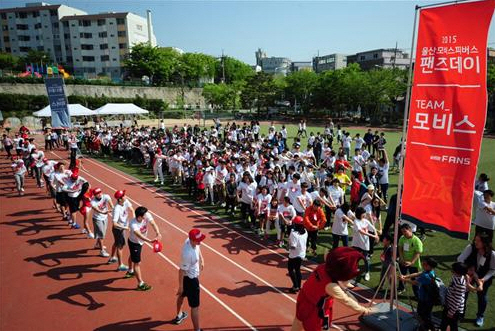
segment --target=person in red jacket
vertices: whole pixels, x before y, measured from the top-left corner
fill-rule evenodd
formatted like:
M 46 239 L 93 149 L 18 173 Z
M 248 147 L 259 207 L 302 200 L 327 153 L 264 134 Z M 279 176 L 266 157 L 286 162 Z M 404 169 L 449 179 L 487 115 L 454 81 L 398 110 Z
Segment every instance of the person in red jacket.
M 351 206 L 351 210 L 355 210 L 359 204 L 361 200 L 361 190 L 362 182 L 359 177 L 359 173 L 356 171 L 352 171 L 351 176 L 351 180 L 352 184 L 351 185 L 350 198 Z
M 319 200 L 315 200 L 312 205 L 306 208 L 304 215 L 304 226 L 308 233 L 308 243 L 310 243 L 311 254 L 316 255 L 317 239 L 318 234 L 318 230 L 323 229 L 326 222 L 326 218 L 322 208 L 321 207 L 321 203 Z
M 346 293 L 344 288 L 348 286 L 348 281 L 356 277 L 360 273 L 358 265 L 360 260 L 365 258 L 363 255 L 354 249 L 349 247 L 338 247 L 329 252 L 325 258 L 325 263 L 319 265 L 312 273 L 302 287 L 297 297 L 296 312 L 291 331 L 320 331 L 323 329 L 327 329 L 331 326 L 332 318 L 332 313 L 334 300 L 339 302 L 359 313 L 368 314 L 374 311 L 361 305 Z

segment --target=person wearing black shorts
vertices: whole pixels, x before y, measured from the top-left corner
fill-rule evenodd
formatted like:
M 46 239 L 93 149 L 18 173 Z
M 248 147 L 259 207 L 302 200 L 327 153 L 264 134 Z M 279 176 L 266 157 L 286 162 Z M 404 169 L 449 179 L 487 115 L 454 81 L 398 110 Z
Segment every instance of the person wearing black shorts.
M 204 260 L 200 248 L 201 242 L 205 239 L 205 235 L 198 229 L 194 227 L 189 233 L 188 239 L 185 242 L 182 249 L 182 254 L 179 272 L 179 288 L 177 292 L 177 315 L 173 322 L 178 325 L 182 323 L 188 316 L 186 312 L 182 310 L 183 300 L 187 297 L 188 303 L 191 309 L 191 317 L 194 330 L 201 330 L 199 326 L 200 287 L 199 280 L 199 271 L 204 269 Z
M 129 228 L 130 233 L 129 234 L 128 245 L 129 247 L 131 264 L 128 271 L 124 277 L 127 278 L 136 277 L 138 284 L 136 290 L 141 291 L 146 291 L 151 289 L 151 286 L 144 282 L 142 275 L 140 266 L 141 260 L 141 254 L 142 246 L 145 242 L 152 243 L 156 240 L 161 240 L 161 235 L 158 227 L 156 223 L 146 207 L 141 206 L 135 209 L 135 218 L 130 221 Z M 148 238 L 148 230 L 151 224 L 157 236 L 152 239 Z
M 115 192 L 114 196 L 117 200 L 113 210 L 112 221 L 112 231 L 114 238 L 114 242 L 112 249 L 111 257 L 108 262 L 108 264 L 118 262 L 118 266 L 117 271 L 127 271 L 128 267 L 123 262 L 123 248 L 125 245 L 125 231 L 129 231 L 129 223 L 128 216 L 133 214 L 134 212 L 132 205 L 125 197 L 125 190 L 120 190 Z M 129 266 L 132 262 L 129 256 Z

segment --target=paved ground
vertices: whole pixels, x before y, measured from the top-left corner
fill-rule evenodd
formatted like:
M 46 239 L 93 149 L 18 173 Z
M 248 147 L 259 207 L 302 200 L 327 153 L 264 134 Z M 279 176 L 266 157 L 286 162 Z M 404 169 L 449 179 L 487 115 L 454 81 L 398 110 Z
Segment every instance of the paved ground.
M 76 230 L 70 230 L 55 212 L 43 189 L 37 189 L 33 179 L 27 179 L 25 196 L 19 198 L 13 191 L 13 181 L 7 160 L 0 161 L 0 280 L 2 284 L 0 291 L 0 330 L 13 330 L 190 330 L 192 326 L 190 318 L 178 327 L 169 323 L 175 315 L 175 298 L 180 250 L 188 231 L 193 227 L 198 227 L 207 234 L 202 250 L 207 265 L 201 277 L 202 291 L 201 315 L 202 327 L 207 330 L 289 330 L 295 309 L 296 296 L 287 292 L 290 282 L 286 272 L 286 252 L 242 233 L 190 206 L 175 202 L 166 192 L 159 191 L 97 161 L 85 159 L 85 170 L 81 173 L 94 187 L 98 186 L 111 195 L 117 189 L 126 189 L 134 206 L 145 205 L 151 210 L 163 234 L 164 254 L 154 254 L 150 247 L 143 247 L 143 272 L 145 280 L 154 287 L 146 293 L 135 291 L 136 280 L 122 278 L 123 274 L 115 271 L 115 265 L 105 265 L 106 259 L 97 256 L 98 251 L 93 249 L 94 242 Z M 339 330 L 364 330 L 356 315 L 338 304 L 334 309 L 334 327 Z M 55 159 L 67 156 L 65 151 L 46 155 Z M 314 265 L 308 264 L 304 272 L 306 277 Z M 369 297 L 370 293 L 359 289 L 358 293 Z

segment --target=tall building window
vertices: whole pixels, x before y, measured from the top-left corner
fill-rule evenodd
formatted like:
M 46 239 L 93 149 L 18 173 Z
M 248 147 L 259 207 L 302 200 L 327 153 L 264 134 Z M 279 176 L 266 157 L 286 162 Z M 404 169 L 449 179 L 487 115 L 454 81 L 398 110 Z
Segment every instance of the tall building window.
M 105 31 L 103 32 L 99 32 L 99 34 L 98 34 L 100 38 L 106 38 L 107 36 L 107 32 Z
M 27 18 L 27 13 L 25 12 L 20 12 L 19 14 L 19 18 L 23 19 Z
M 29 28 L 30 27 L 26 24 L 17 24 L 16 26 L 17 30 L 28 30 Z
M 3 25 L 2 27 L 2 31 L 8 31 L 8 26 L 7 25 Z
M 378 53 L 374 53 L 373 56 L 374 59 L 377 59 L 378 57 Z
M 118 36 L 121 37 L 125 37 L 126 35 L 126 31 L 118 31 Z
M 106 20 L 104 19 L 98 19 L 97 21 L 97 25 L 100 26 L 106 25 L 105 24 Z
M 108 44 L 100 44 L 100 50 L 104 50 L 108 49 Z
M 0 16 L 2 19 L 6 19 L 7 18 L 6 13 L 1 13 L 1 16 Z
M 79 26 L 91 26 L 91 21 L 89 20 L 79 20 Z
M 69 22 L 67 21 L 65 21 L 61 24 L 63 24 L 63 27 L 68 27 L 69 26 Z
M 52 22 L 52 27 L 55 28 L 59 28 L 59 23 L 58 22 L 54 22 L 53 24 Z
M 100 57 L 102 62 L 105 61 L 109 61 L 109 55 L 103 55 Z
M 58 15 L 57 10 L 50 10 L 50 15 L 53 16 L 57 16 Z
M 87 39 L 91 39 L 92 37 L 92 33 L 85 33 L 81 32 L 80 34 L 80 38 Z
M 119 49 L 125 49 L 127 46 L 127 44 L 125 43 L 120 43 L 119 45 Z
M 35 29 L 41 29 L 42 25 L 41 23 L 36 23 L 34 26 Z
M 18 38 L 19 41 L 30 41 L 30 36 L 23 35 L 19 35 Z
M 81 49 L 84 50 L 93 50 L 94 48 L 95 47 L 91 44 L 81 44 Z
M 82 57 L 83 61 L 89 62 L 93 62 L 95 61 L 95 57 L 93 56 L 84 56 Z
M 29 52 L 30 49 L 31 51 L 31 47 L 19 47 L 19 51 L 22 52 Z M 37 48 L 41 47 L 43 46 L 40 46 Z
M 39 15 L 41 14 L 37 11 L 34 11 L 33 10 L 32 15 L 33 18 L 41 16 Z
M 360 60 L 363 61 L 365 60 L 365 56 L 360 56 Z
M 123 18 L 117 18 L 117 23 L 118 25 L 122 25 L 125 24 L 125 19 Z
M 3 39 L 4 42 L 9 42 L 9 37 L 8 36 L 4 36 Z

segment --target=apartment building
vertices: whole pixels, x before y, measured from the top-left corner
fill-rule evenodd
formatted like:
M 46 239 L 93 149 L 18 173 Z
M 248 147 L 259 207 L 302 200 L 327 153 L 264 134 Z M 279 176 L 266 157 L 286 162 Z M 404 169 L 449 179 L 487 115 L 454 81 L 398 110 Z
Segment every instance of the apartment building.
M 64 65 L 69 72 L 77 77 L 92 78 L 103 75 L 108 76 L 115 80 L 123 79 L 123 61 L 134 44 L 151 41 L 152 46 L 156 46 L 156 40 L 152 26 L 148 29 L 148 19 L 129 12 L 113 13 L 88 14 L 81 10 L 63 5 L 53 5 L 41 3 L 29 3 L 24 7 L 0 9 L 0 24 L 2 28 L 2 38 L 0 38 L 0 50 L 18 56 L 24 56 L 32 49 L 44 51 L 51 55 L 50 61 Z
M 363 70 L 370 70 L 376 68 L 395 68 L 406 69 L 409 67 L 410 59 L 409 54 L 399 49 L 392 48 L 390 49 L 380 49 L 356 53 L 355 55 L 351 55 L 347 57 L 347 63 L 358 63 Z
M 51 5 L 42 2 L 38 3 L 29 3 L 24 7 L 20 7 L 5 9 L 0 9 L 0 23 L 2 31 L 2 35 L 0 39 L 0 51 L 10 53 L 16 56 L 24 56 L 32 49 L 46 52 L 51 55 L 51 60 L 55 62 L 61 63 L 65 62 L 66 55 L 65 50 L 66 49 L 60 23 L 61 17 L 72 15 L 83 15 L 87 13 L 81 10 L 63 5 Z
M 79 15 L 62 17 L 61 21 L 67 54 L 66 61 L 67 65 L 73 68 L 75 76 L 90 78 L 100 75 L 109 76 L 113 79 L 122 79 L 124 61 L 134 44 L 148 42 L 147 19 L 128 12 L 123 13 L 105 13 L 93 15 Z M 151 40 L 152 45 L 156 47 L 156 38 L 152 33 Z

